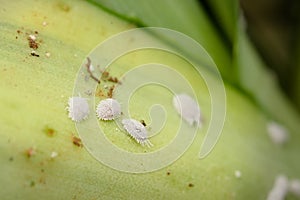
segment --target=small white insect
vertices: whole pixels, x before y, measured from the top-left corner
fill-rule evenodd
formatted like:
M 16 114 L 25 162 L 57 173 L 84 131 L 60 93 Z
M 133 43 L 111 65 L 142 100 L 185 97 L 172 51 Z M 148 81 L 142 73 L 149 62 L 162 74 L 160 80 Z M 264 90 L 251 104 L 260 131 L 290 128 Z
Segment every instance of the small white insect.
M 295 196 L 300 197 L 300 180 L 298 179 L 293 179 L 295 180 L 291 180 L 289 183 L 289 191 L 295 195 Z
M 89 114 L 89 106 L 87 101 L 86 98 L 78 97 L 70 97 L 69 100 L 67 109 L 69 113 L 69 119 L 70 117 L 73 121 L 78 122 L 82 121 L 86 119 L 88 119 L 87 118 Z
M 286 195 L 288 191 L 288 181 L 287 177 L 283 175 L 278 175 L 280 176 L 277 176 L 273 187 L 271 191 L 270 191 L 268 195 L 267 200 L 284 200 Z
M 178 94 L 180 95 L 175 95 L 173 98 L 173 105 L 178 113 L 182 116 L 181 117 L 191 125 L 192 125 L 195 123 L 201 126 L 200 109 L 196 101 L 186 94 Z
M 278 145 L 281 145 L 288 141 L 289 136 L 288 132 L 284 127 L 279 124 L 275 122 L 270 122 L 267 124 L 267 128 L 270 139 L 271 137 L 272 142 Z
M 136 120 L 132 119 L 123 119 L 122 122 L 124 128 L 132 138 L 133 138 L 140 144 L 144 146 L 145 145 L 149 147 L 153 146 L 153 144 L 148 140 L 147 131 L 143 124 L 140 122 Z
M 235 172 L 235 177 L 237 178 L 241 178 L 242 174 L 241 171 L 237 170 Z
M 96 114 L 99 119 L 104 120 L 111 120 L 115 119 L 120 116 L 121 112 L 121 107 L 118 101 L 114 99 L 110 98 L 100 101 L 96 109 Z

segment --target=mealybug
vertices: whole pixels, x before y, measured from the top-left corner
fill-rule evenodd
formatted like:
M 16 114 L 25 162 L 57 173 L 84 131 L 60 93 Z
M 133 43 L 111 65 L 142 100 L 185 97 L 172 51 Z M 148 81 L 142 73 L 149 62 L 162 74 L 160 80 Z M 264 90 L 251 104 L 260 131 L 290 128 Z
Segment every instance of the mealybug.
M 123 119 L 122 122 L 124 128 L 131 137 L 135 139 L 138 143 L 144 146 L 145 145 L 149 147 L 153 146 L 149 140 L 148 141 L 147 131 L 144 125 L 140 122 L 136 120 L 132 119 Z
M 271 139 L 273 143 L 280 145 L 284 144 L 288 140 L 289 136 L 288 132 L 284 127 L 279 124 L 275 122 L 269 122 L 267 125 L 267 129 L 269 136 Z
M 110 98 L 100 101 L 96 109 L 96 111 L 97 117 L 102 120 L 112 120 L 120 116 L 121 112 L 121 107 L 119 103 L 119 102 L 114 99 Z
M 286 195 L 288 191 L 288 181 L 287 177 L 283 175 L 278 175 L 280 176 L 277 176 L 273 187 L 271 191 L 270 191 L 268 195 L 267 200 L 284 200 Z
M 178 94 L 180 95 L 175 95 L 173 98 L 173 105 L 178 113 L 182 116 L 181 117 L 191 125 L 193 125 L 195 122 L 197 125 L 201 125 L 200 110 L 200 109 L 196 101 L 189 96 L 185 94 Z
M 89 106 L 86 98 L 78 97 L 70 97 L 69 100 L 67 109 L 69 113 L 69 118 L 76 122 L 79 122 L 83 120 L 87 119 L 89 112 Z

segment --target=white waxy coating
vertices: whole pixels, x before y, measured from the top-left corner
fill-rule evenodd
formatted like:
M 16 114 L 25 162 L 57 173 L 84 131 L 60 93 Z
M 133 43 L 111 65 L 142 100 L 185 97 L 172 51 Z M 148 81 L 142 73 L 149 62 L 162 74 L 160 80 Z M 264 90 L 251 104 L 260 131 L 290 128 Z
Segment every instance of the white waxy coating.
M 74 121 L 77 122 L 79 122 L 83 120 L 87 119 L 89 112 L 89 106 L 87 101 L 86 98 L 78 97 L 71 97 L 70 99 L 69 97 L 68 107 L 67 107 L 69 114 L 68 116 Z
M 97 117 L 102 120 L 112 120 L 120 116 L 121 112 L 121 107 L 118 101 L 115 100 L 111 98 L 101 100 L 96 109 L 96 111 Z
M 284 200 L 286 195 L 288 191 L 289 182 L 288 181 L 287 177 L 283 175 L 278 175 L 276 179 L 274 185 L 272 189 L 269 193 L 267 199 L 268 200 Z
M 300 180 L 298 179 L 293 179 L 295 180 L 291 180 L 289 184 L 289 191 L 295 195 L 295 196 L 300 197 Z
M 287 142 L 289 136 L 287 130 L 282 126 L 275 122 L 269 122 L 267 125 L 267 129 L 270 139 L 271 137 L 272 142 L 278 145 L 281 145 Z
M 191 125 L 192 125 L 195 123 L 199 125 L 201 125 L 200 110 L 200 109 L 196 101 L 189 96 L 185 94 L 178 94 L 180 95 L 175 95 L 173 98 L 173 105 L 178 113 L 182 116 L 182 118 L 186 121 Z
M 143 124 L 140 122 L 136 120 L 132 119 L 123 119 L 122 122 L 124 128 L 132 138 L 133 138 L 139 143 L 144 146 L 145 145 L 149 147 L 153 146 L 149 140 L 148 141 L 147 131 Z

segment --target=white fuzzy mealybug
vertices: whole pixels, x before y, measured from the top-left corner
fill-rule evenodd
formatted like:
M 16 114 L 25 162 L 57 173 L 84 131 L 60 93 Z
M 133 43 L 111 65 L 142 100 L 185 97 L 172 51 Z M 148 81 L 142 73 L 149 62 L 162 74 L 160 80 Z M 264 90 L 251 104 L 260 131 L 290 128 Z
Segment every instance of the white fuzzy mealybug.
M 110 98 L 100 101 L 96 109 L 96 114 L 99 119 L 104 120 L 111 120 L 115 119 L 120 116 L 121 112 L 121 107 L 118 101 L 114 99 Z
M 295 195 L 295 196 L 300 197 L 300 180 L 298 179 L 293 179 L 295 180 L 291 180 L 289 183 L 289 191 Z
M 282 126 L 275 122 L 269 122 L 267 125 L 267 129 L 269 136 L 271 139 L 273 143 L 280 145 L 285 144 L 283 143 L 287 142 L 289 135 L 288 136 L 288 131 Z
M 136 120 L 132 119 L 123 119 L 122 122 L 124 128 L 132 138 L 133 138 L 139 143 L 144 146 L 145 145 L 149 147 L 153 146 L 152 143 L 148 140 L 147 131 L 144 125 L 140 122 Z
M 68 110 L 69 114 L 68 116 L 74 121 L 77 122 L 79 122 L 83 120 L 87 119 L 89 112 L 89 106 L 86 98 L 78 97 L 72 97 L 70 98 L 69 98 L 67 110 Z
M 284 200 L 286 195 L 288 191 L 289 182 L 288 181 L 287 177 L 283 175 L 278 175 L 276 179 L 274 185 L 272 189 L 269 193 L 267 199 L 268 200 Z
M 191 125 L 192 125 L 195 123 L 199 125 L 201 125 L 200 110 L 200 109 L 196 101 L 186 94 L 178 94 L 180 95 L 175 95 L 173 98 L 173 105 L 178 113 L 182 116 L 182 118 L 186 121 Z

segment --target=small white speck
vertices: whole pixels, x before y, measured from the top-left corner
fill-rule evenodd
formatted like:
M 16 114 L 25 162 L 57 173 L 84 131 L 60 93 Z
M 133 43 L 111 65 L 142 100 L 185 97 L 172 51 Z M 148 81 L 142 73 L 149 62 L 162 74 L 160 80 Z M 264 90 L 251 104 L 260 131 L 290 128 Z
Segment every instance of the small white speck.
M 53 158 L 57 157 L 58 155 L 58 153 L 54 151 L 52 152 L 51 153 L 50 157 Z
M 99 119 L 104 120 L 112 120 L 120 116 L 121 112 L 121 107 L 119 103 L 119 102 L 114 99 L 110 98 L 100 101 L 96 109 L 96 114 Z
M 36 40 L 36 36 L 31 34 L 30 33 L 29 38 L 34 41 Z
M 89 106 L 86 98 L 78 97 L 73 97 L 69 98 L 68 106 L 67 108 L 69 112 L 69 119 L 70 117 L 73 121 L 78 122 L 82 121 L 86 119 L 87 119 L 89 112 Z
M 103 85 L 104 89 L 108 89 L 108 85 L 104 85 L 104 87 Z
M 295 180 L 291 180 L 289 183 L 289 191 L 295 195 L 295 196 L 300 197 L 300 180 L 298 179 L 293 179 Z
M 235 177 L 237 178 L 241 178 L 242 174 L 241 171 L 237 170 L 235 172 Z
M 49 52 L 46 52 L 45 54 L 48 59 L 51 55 Z
M 42 24 L 43 26 L 47 26 L 48 23 L 45 21 L 43 21 Z
M 284 200 L 286 195 L 288 191 L 288 185 L 289 185 L 287 177 L 283 175 L 278 175 L 280 176 L 277 176 L 274 184 L 272 189 L 271 190 L 268 195 L 267 200 Z
M 199 125 L 201 125 L 200 110 L 200 109 L 196 101 L 189 96 L 185 94 L 178 94 L 180 95 L 175 95 L 173 98 L 173 105 L 178 113 L 182 116 L 185 121 L 186 121 L 191 125 L 193 125 L 195 123 Z
M 278 145 L 281 145 L 288 141 L 289 135 L 287 131 L 284 127 L 279 124 L 275 122 L 269 122 L 267 125 L 267 129 L 270 139 L 271 137 L 272 142 Z
M 79 55 L 75 54 L 74 53 L 74 57 L 77 57 Z
M 147 131 L 143 124 L 140 122 L 136 120 L 132 119 L 123 119 L 122 122 L 124 128 L 131 137 L 135 139 L 138 143 L 144 146 L 145 145 L 149 147 L 153 146 L 151 142 L 148 140 Z
M 92 72 L 95 70 L 94 66 L 92 64 L 89 66 L 89 70 Z

